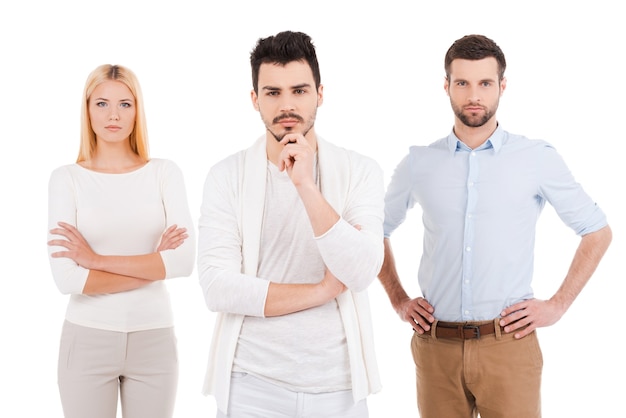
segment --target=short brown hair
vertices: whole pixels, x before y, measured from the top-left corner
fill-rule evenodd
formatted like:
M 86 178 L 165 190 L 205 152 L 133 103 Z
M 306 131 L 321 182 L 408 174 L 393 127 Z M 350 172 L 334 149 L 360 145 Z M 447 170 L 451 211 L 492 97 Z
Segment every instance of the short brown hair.
M 450 80 L 450 69 L 452 61 L 455 59 L 478 60 L 490 57 L 494 57 L 498 64 L 498 71 L 499 79 L 502 80 L 506 67 L 506 62 L 504 54 L 498 45 L 494 41 L 487 37 L 482 35 L 472 34 L 474 35 L 467 35 L 455 41 L 450 47 L 445 55 L 444 66 L 446 74 L 446 78 Z

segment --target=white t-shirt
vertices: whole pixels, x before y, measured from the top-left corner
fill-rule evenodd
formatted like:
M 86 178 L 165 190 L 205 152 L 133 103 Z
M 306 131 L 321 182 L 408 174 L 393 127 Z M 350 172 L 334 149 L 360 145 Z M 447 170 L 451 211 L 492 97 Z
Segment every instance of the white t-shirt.
M 190 275 L 193 269 L 195 254 L 194 226 L 189 212 L 183 176 L 178 166 L 169 160 L 153 159 L 143 166 L 131 172 L 119 174 L 102 173 L 86 169 L 77 164 L 62 166 L 52 172 L 49 183 L 49 230 L 57 226 L 59 220 L 75 226 L 95 252 L 102 255 L 136 255 L 152 253 L 156 250 L 165 229 L 174 224 L 186 228 L 189 236 L 182 245 L 175 249 L 160 252 L 168 278 Z M 173 326 L 173 317 L 165 282 L 161 280 L 135 290 L 110 294 L 86 295 L 82 293 L 89 271 L 68 258 L 49 258 L 53 277 L 60 291 L 65 294 L 71 294 L 66 313 L 67 320 L 78 325 L 114 331 L 127 332 Z M 49 247 L 49 253 L 66 250 L 64 247 Z M 48 239 L 57 238 L 48 233 Z
M 247 315 L 243 323 L 235 356 L 233 370 L 247 372 L 290 390 L 316 393 L 349 390 L 351 386 L 350 367 L 345 333 L 337 301 L 334 299 L 324 305 L 283 316 L 261 318 Z M 314 238 L 314 234 L 304 206 L 286 171 L 280 172 L 276 166 L 268 161 L 268 168 L 264 218 L 261 239 L 258 275 L 279 283 L 319 283 L 325 274 L 325 266 Z

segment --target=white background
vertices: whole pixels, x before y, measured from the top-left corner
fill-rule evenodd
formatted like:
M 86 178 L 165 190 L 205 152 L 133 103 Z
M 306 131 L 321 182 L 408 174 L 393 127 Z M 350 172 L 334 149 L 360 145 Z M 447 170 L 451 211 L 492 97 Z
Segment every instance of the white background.
M 619 3 L 609 0 L 557 2 L 541 1 L 424 2 L 412 1 L 189 1 L 32 1 L 3 2 L 0 8 L 0 94 L 1 280 L 0 305 L 2 325 L 0 367 L 3 388 L 0 392 L 0 415 L 8 417 L 62 417 L 56 384 L 57 349 L 67 298 L 58 292 L 50 275 L 46 252 L 47 182 L 52 168 L 74 162 L 78 150 L 79 112 L 83 84 L 90 71 L 102 63 L 125 64 L 137 74 L 144 90 L 152 156 L 174 159 L 184 171 L 192 215 L 197 221 L 204 177 L 212 163 L 250 144 L 264 129 L 248 98 L 251 86 L 249 54 L 257 39 L 288 29 L 310 33 L 318 49 L 326 101 L 318 113 L 317 132 L 328 140 L 377 158 L 387 179 L 410 144 L 427 144 L 447 134 L 454 120 L 443 87 L 443 57 L 451 42 L 468 33 L 482 33 L 494 39 L 504 50 L 508 63 L 508 85 L 497 116 L 504 129 L 554 143 L 577 178 L 608 215 L 615 239 L 597 273 L 565 316 L 556 326 L 539 330 L 544 354 L 543 406 L 545 417 L 614 417 L 623 414 L 624 374 L 623 321 L 624 240 L 623 131 L 625 87 L 622 64 L 626 34 Z M 214 417 L 214 400 L 200 395 L 214 315 L 206 309 L 195 272 L 191 277 L 170 280 L 179 343 L 180 377 L 176 418 Z M 394 313 L 378 280 L 370 288 L 383 390 L 368 399 L 372 418 L 416 417 L 413 365 L 409 350 L 410 330 Z M 547 207 L 539 223 L 534 287 L 538 298 L 549 298 L 560 285 L 579 239 L 559 221 L 551 207 Z M 416 274 L 421 242 L 420 214 L 416 208 L 392 239 L 405 287 L 417 297 Z

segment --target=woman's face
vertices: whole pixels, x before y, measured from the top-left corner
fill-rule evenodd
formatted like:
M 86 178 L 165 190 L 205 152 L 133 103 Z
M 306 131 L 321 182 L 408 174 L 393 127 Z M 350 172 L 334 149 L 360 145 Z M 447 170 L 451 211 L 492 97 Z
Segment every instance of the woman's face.
M 112 80 L 107 80 L 98 85 L 91 94 L 88 107 L 91 125 L 96 137 L 97 143 L 105 142 L 111 143 L 127 141 L 135 126 L 136 110 L 134 96 L 127 86 L 121 82 Z

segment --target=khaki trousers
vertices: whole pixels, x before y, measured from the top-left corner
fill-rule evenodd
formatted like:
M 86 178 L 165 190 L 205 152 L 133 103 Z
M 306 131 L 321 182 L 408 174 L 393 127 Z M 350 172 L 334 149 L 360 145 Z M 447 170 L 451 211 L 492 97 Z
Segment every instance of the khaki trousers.
M 463 340 L 456 338 L 444 339 L 414 333 L 411 343 L 412 352 L 416 367 L 416 382 L 418 407 L 421 418 L 476 418 L 479 413 L 481 418 L 541 418 L 540 389 L 543 359 L 536 332 L 518 340 L 514 339 L 513 334 L 503 334 L 496 322 L 496 333 L 476 339 Z
M 110 331 L 80 326 L 65 321 L 62 332 L 59 354 L 58 373 L 58 384 L 65 418 L 116 418 L 118 403 L 118 392 L 121 398 L 121 409 L 124 418 L 171 418 L 173 414 L 178 378 L 178 365 L 175 336 L 173 328 L 164 328 L 127 333 Z

